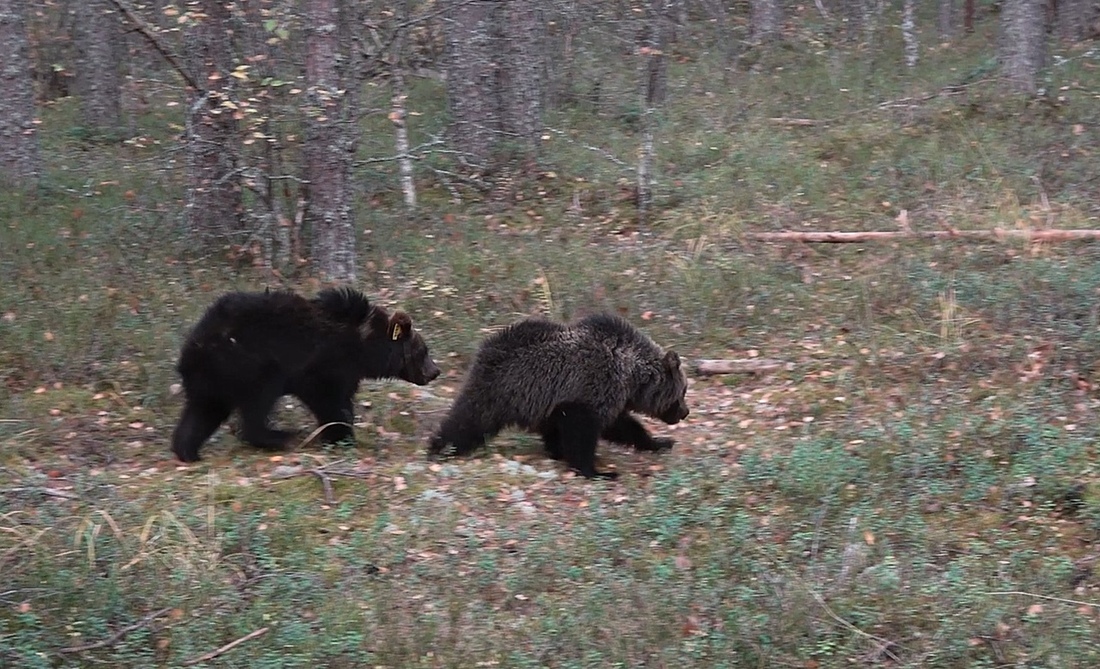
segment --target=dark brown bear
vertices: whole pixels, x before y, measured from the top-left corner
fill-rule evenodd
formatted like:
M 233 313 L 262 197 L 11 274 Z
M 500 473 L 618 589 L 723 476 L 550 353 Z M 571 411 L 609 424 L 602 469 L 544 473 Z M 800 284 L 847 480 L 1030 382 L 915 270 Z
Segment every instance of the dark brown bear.
M 401 311 L 391 315 L 351 288 L 326 289 L 311 300 L 287 291 L 257 293 L 233 292 L 220 297 L 206 312 L 183 344 L 178 366 L 186 402 L 173 436 L 172 450 L 184 462 L 198 461 L 200 447 L 236 408 L 241 415 L 242 440 L 267 450 L 284 446 L 293 434 L 267 427 L 268 416 L 280 396 L 291 394 L 300 399 L 323 425 L 333 422 L 320 434 L 324 441 L 336 441 L 353 436 L 353 399 L 361 379 L 398 378 L 420 385 L 428 384 L 440 374 L 421 335 L 413 329 L 410 317 Z
M 615 478 L 617 474 L 595 470 L 595 454 L 598 438 L 633 446 L 638 450 L 655 451 L 670 449 L 674 440 L 652 437 L 630 412 L 639 412 L 675 425 L 689 414 L 685 399 L 687 383 L 677 352 L 664 350 L 622 318 L 609 315 L 593 315 L 570 325 L 539 319 L 522 320 L 487 338 L 481 345 L 460 393 L 430 444 L 429 454 L 467 454 L 510 425 L 541 434 L 548 455 L 562 460 L 585 477 Z

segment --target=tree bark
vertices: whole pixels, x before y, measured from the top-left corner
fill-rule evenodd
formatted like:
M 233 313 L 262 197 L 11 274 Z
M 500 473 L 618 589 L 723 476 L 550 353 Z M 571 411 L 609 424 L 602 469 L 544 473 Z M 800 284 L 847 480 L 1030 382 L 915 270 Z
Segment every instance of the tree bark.
M 1045 0 L 1005 0 L 1002 12 L 1001 35 L 999 41 L 999 58 L 1006 87 L 1013 92 L 1034 94 L 1038 89 L 1037 74 L 1046 62 L 1046 21 Z
M 331 282 L 354 282 L 357 276 L 356 257 L 356 232 L 351 204 L 351 164 L 356 146 L 355 126 L 349 117 L 353 108 L 350 83 L 353 79 L 346 70 L 349 60 L 342 50 L 341 30 L 343 7 L 340 0 L 309 0 L 306 12 L 307 35 L 306 40 L 307 127 L 305 146 L 306 177 L 309 182 L 309 220 L 313 235 L 313 260 L 322 279 Z
M 954 35 L 956 8 L 955 0 L 938 0 L 937 25 L 938 35 L 940 40 L 945 41 L 949 39 Z
M 41 170 L 33 91 L 33 79 L 26 19 L 26 6 L 23 0 L 0 0 L 0 53 L 5 54 L 0 59 L 0 116 L 0 180 L 20 187 L 30 187 L 36 183 Z
M 501 158 L 532 158 L 538 151 L 547 82 L 545 21 L 540 0 L 483 0 L 458 4 L 449 11 L 446 26 L 447 55 L 446 60 L 448 99 L 451 115 L 451 140 L 475 168 L 500 167 L 492 163 Z M 512 150 L 502 154 L 497 151 L 505 147 Z
M 121 78 L 120 67 L 123 44 L 120 28 L 121 19 L 113 3 L 108 0 L 85 0 L 76 3 L 77 20 L 75 26 L 75 36 L 81 58 L 78 67 L 81 110 L 84 126 L 98 135 L 115 138 L 121 133 L 123 126 L 121 107 Z
M 186 117 L 187 192 L 185 202 L 185 213 L 189 232 L 207 247 L 230 241 L 243 230 L 241 185 L 238 167 L 240 156 L 240 137 L 232 109 L 225 104 L 232 101 L 232 59 L 227 32 L 230 15 L 224 0 L 202 0 L 196 12 L 191 13 L 184 39 L 187 66 L 191 79 L 206 90 L 189 89 Z
M 487 166 L 497 139 L 496 132 L 500 122 L 495 100 L 498 90 L 496 55 L 493 51 L 493 30 L 495 2 L 469 2 L 455 7 L 448 12 L 445 31 L 447 49 L 446 64 L 446 84 L 452 124 L 450 131 L 452 140 L 456 147 L 481 167 Z
M 780 37 L 781 33 L 782 15 L 780 0 L 750 0 L 750 35 L 752 40 L 757 43 L 764 43 L 773 41 Z
M 1057 34 L 1061 39 L 1072 42 L 1078 42 L 1100 34 L 1100 12 L 1093 0 L 1058 0 L 1056 7 L 1057 14 L 1055 18 Z
M 540 9 L 541 0 L 510 0 L 502 5 L 500 38 L 503 42 L 499 51 L 503 55 L 500 81 L 502 131 L 514 140 L 525 155 L 530 156 L 536 154 L 542 129 L 542 115 L 546 52 L 543 15 Z

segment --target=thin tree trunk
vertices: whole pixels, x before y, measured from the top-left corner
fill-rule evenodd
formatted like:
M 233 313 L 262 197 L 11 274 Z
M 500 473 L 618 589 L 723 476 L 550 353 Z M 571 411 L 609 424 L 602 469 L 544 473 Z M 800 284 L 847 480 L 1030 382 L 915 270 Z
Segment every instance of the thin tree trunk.
M 405 76 L 406 60 L 407 34 L 404 28 L 398 28 L 391 51 L 392 55 L 390 63 L 392 74 L 391 107 L 390 118 L 395 130 L 395 152 L 397 156 L 401 188 L 406 209 L 413 210 L 417 205 L 417 195 L 414 174 L 413 160 L 409 153 L 410 146 L 407 122 L 408 118 L 407 106 L 408 92 Z M 411 0 L 403 0 L 400 5 L 400 12 L 397 18 L 402 24 L 409 20 Z
M 198 86 L 206 86 L 207 90 L 189 89 L 185 121 L 188 188 L 185 201 L 185 213 L 189 231 L 207 246 L 228 242 L 243 231 L 242 198 L 238 167 L 240 155 L 240 138 L 232 110 L 223 104 L 232 100 L 232 58 L 227 35 L 230 14 L 222 0 L 202 0 L 199 13 L 192 13 L 184 39 L 188 73 Z
M 0 116 L 0 181 L 27 188 L 36 183 L 41 170 L 33 91 L 32 67 L 29 56 L 29 44 L 26 19 L 26 6 L 23 0 L 0 0 L 0 53 L 5 54 L 0 59 Z
M 392 82 L 393 89 L 392 93 L 390 118 L 395 127 L 395 152 L 398 157 L 398 163 L 401 188 L 406 207 L 411 210 L 417 207 L 417 196 L 414 177 L 413 161 L 409 153 L 410 147 L 407 124 L 407 109 L 406 105 L 408 94 L 402 65 L 398 64 L 394 68 Z
M 352 107 L 346 82 L 351 80 L 343 70 L 346 59 L 341 52 L 341 3 L 337 0 L 309 0 L 306 13 L 307 34 L 306 41 L 307 124 L 306 141 L 303 149 L 309 186 L 309 218 L 313 233 L 313 259 L 323 280 L 333 282 L 354 282 L 356 278 L 356 233 L 351 207 L 351 162 L 355 148 L 354 126 L 347 118 Z
M 964 29 L 967 34 L 974 33 L 975 8 L 975 0 L 965 0 L 964 7 Z
M 1037 77 L 1039 70 L 1045 65 L 1046 51 L 1046 21 L 1045 0 L 1005 0 L 1002 12 L 1002 30 L 999 42 L 999 57 L 1006 87 L 1011 91 L 1030 94 L 1034 94 L 1038 87 Z
M 919 58 L 919 43 L 915 19 L 915 10 L 916 0 L 903 0 L 903 14 L 901 26 L 904 44 L 906 66 L 911 69 L 917 65 Z
M 649 0 L 645 22 L 641 29 L 638 51 L 642 58 L 642 76 L 640 102 L 642 110 L 641 118 L 642 136 L 637 169 L 637 188 L 636 201 L 639 223 L 647 221 L 652 200 L 653 170 L 655 155 L 655 134 L 658 109 L 664 99 L 667 83 L 667 63 L 664 51 L 667 44 L 667 5 L 665 0 Z
M 84 0 L 77 3 L 76 39 L 81 57 L 79 68 L 81 110 L 85 127 L 103 136 L 115 137 L 122 131 L 120 54 L 124 46 L 120 29 L 121 19 L 113 4 L 108 0 Z

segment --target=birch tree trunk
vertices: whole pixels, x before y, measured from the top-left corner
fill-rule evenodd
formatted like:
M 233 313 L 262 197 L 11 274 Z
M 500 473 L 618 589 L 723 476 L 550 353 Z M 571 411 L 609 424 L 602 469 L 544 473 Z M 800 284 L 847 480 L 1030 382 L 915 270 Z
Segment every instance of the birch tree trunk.
M 655 154 L 655 137 L 658 109 L 664 99 L 667 86 L 667 62 L 664 50 L 668 43 L 668 23 L 666 13 L 668 8 L 666 0 L 649 0 L 644 24 L 639 32 L 638 52 L 642 60 L 640 95 L 641 115 L 641 142 L 637 170 L 637 187 L 636 202 L 639 222 L 643 224 L 647 220 L 652 202 L 653 169 Z
M 410 146 L 407 123 L 408 119 L 407 101 L 408 91 L 405 75 L 408 38 L 405 28 L 399 27 L 394 37 L 390 58 L 391 80 L 391 109 L 389 117 L 394 126 L 395 138 L 395 153 L 398 157 L 399 180 L 405 206 L 411 211 L 417 207 L 417 195 L 414 174 L 413 160 L 409 153 Z M 402 0 L 397 18 L 400 23 L 404 24 L 409 20 L 411 0 Z
M 199 86 L 205 86 L 206 90 L 189 89 L 185 121 L 186 129 L 187 192 L 185 198 L 185 213 L 188 230 L 206 247 L 229 241 L 243 230 L 241 182 L 238 168 L 241 147 L 237 124 L 232 109 L 225 104 L 232 101 L 232 57 L 227 34 L 230 14 L 223 0 L 202 0 L 198 5 L 198 12 L 191 12 L 184 38 L 184 47 L 188 71 Z
M 353 108 L 349 83 L 353 80 L 345 70 L 349 59 L 341 51 L 341 30 L 342 8 L 340 0 L 308 0 L 306 11 L 307 34 L 305 63 L 308 107 L 306 111 L 306 139 L 303 148 L 306 176 L 309 183 L 309 220 L 312 230 L 312 250 L 313 260 L 322 279 L 329 282 L 354 282 L 356 278 L 356 233 L 351 205 L 351 164 L 356 145 L 355 128 L 349 117 Z
M 398 163 L 401 189 L 406 207 L 411 210 L 417 207 L 417 197 L 414 178 L 413 161 L 409 154 L 410 147 L 407 124 L 407 109 L 406 105 L 408 94 L 402 65 L 398 65 L 394 69 L 392 79 L 392 93 L 390 118 L 395 128 L 395 152 L 398 157 Z
M 904 44 L 905 58 L 906 66 L 911 69 L 917 65 L 919 58 L 919 43 L 915 19 L 915 10 L 916 0 L 903 0 L 903 13 L 901 26 Z
M 40 172 L 40 162 L 33 90 L 32 68 L 29 56 L 29 44 L 24 0 L 0 0 L 0 53 L 5 54 L 0 59 L 0 113 L 0 181 L 22 187 L 30 187 L 36 182 Z

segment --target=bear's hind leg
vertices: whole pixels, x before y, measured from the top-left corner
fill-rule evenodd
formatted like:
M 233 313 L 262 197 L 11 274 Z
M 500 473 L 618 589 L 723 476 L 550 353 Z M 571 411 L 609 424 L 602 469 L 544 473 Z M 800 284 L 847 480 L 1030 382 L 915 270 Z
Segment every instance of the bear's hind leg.
M 554 460 L 563 460 L 560 429 L 557 421 L 553 417 L 541 427 L 539 431 L 541 435 L 546 453 L 548 457 Z
M 330 424 L 322 430 L 320 437 L 322 441 L 328 443 L 336 442 L 346 439 L 354 439 L 354 432 L 353 425 L 354 419 L 353 396 L 342 397 L 335 393 L 308 392 L 297 395 L 317 419 L 319 426 Z
M 582 403 L 566 402 L 555 407 L 551 421 L 555 424 L 559 438 L 560 452 L 563 459 L 574 469 L 587 478 L 615 479 L 619 476 L 617 472 L 598 472 L 595 468 L 595 453 L 600 431 L 598 415 L 588 406 Z
M 247 398 L 239 407 L 241 416 L 242 440 L 256 447 L 273 450 L 283 448 L 293 435 L 290 431 L 268 428 L 268 418 L 278 398 L 282 396 L 282 384 L 270 382 L 261 386 L 254 395 Z
M 195 462 L 200 459 L 199 450 L 202 445 L 229 416 L 232 410 L 230 406 L 214 401 L 197 401 L 187 400 L 172 438 L 172 450 L 181 462 Z
M 641 423 L 634 417 L 624 411 L 611 425 L 605 428 L 601 436 L 608 441 L 632 446 L 638 451 L 657 451 L 670 450 L 675 442 L 669 438 L 653 438 Z

